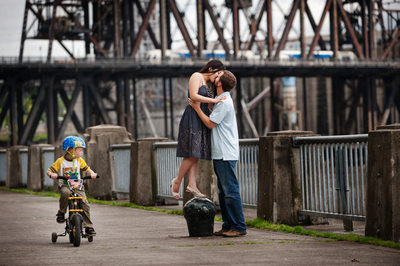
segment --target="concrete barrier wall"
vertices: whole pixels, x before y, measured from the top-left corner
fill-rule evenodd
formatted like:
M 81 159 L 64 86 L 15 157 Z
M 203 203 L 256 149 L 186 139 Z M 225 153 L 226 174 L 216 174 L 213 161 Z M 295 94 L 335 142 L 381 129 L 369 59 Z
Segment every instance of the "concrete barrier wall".
M 366 218 L 366 224 L 365 235 L 372 236 L 393 241 L 398 242 L 400 238 L 400 124 L 378 127 L 377 130 L 369 132 L 368 141 L 368 169 L 367 173 Z
M 258 217 L 278 223 L 297 224 L 297 212 L 300 208 L 302 198 L 300 186 L 299 155 L 298 149 L 292 147 L 292 136 L 310 136 L 315 134 L 311 132 L 295 131 L 271 132 L 265 137 L 261 137 L 259 143 L 258 186 L 258 196 L 257 213 Z M 400 183 L 399 179 L 400 165 L 400 125 L 383 126 L 369 133 L 368 150 L 367 194 L 366 199 L 367 210 L 366 217 L 366 235 L 373 236 L 389 240 L 400 241 Z M 130 201 L 140 205 L 154 205 L 157 186 L 155 164 L 156 157 L 152 147 L 154 142 L 164 141 L 168 139 L 141 139 L 133 142 L 129 133 L 123 127 L 104 125 L 86 129 L 87 148 L 85 158 L 89 166 L 102 177 L 98 180 L 89 181 L 89 194 L 97 198 L 112 199 L 113 175 L 111 168 L 110 148 L 111 144 L 130 144 L 130 177 Z M 55 189 L 54 181 L 47 177 L 46 171 L 57 157 L 64 155 L 61 148 L 48 145 L 33 145 L 28 148 L 24 146 L 16 146 L 0 150 L 0 183 L 10 188 L 25 186 L 32 190 Z M 199 179 L 206 182 L 199 184 L 199 188 L 207 194 L 211 194 L 210 183 L 210 163 L 206 162 L 200 165 Z
M 271 132 L 265 137 L 261 137 L 259 143 L 258 183 L 258 193 L 257 216 L 261 218 L 275 223 L 294 224 L 298 224 L 298 217 L 297 213 L 301 206 L 301 184 L 299 166 L 299 153 L 293 148 L 292 137 L 297 136 L 305 136 L 316 135 L 308 131 L 282 131 L 280 132 Z
M 85 155 L 87 164 L 101 177 L 95 180 L 87 180 L 89 194 L 93 197 L 108 200 L 112 199 L 112 193 L 114 178 L 112 168 L 112 161 L 110 149 L 110 145 L 117 144 L 132 143 L 132 138 L 130 133 L 123 127 L 111 125 L 101 125 L 87 128 L 84 135 L 87 147 Z
M 156 153 L 154 152 L 152 147 L 154 142 L 168 141 L 166 138 L 147 138 L 143 139 L 139 139 L 132 143 L 131 147 L 130 180 L 130 201 L 136 204 L 145 206 L 154 205 L 156 202 L 157 188 L 156 165 L 154 161 L 156 157 Z
M 23 185 L 23 168 L 26 167 L 22 165 L 22 161 L 20 151 L 21 149 L 25 149 L 28 147 L 24 146 L 14 146 L 9 148 L 7 154 L 8 158 L 7 163 L 7 168 L 6 187 L 11 188 L 15 188 L 22 187 Z
M 35 191 L 39 191 L 42 190 L 43 185 L 42 184 L 42 171 L 43 171 L 41 155 L 41 145 L 33 145 L 29 147 L 28 158 L 28 180 L 27 185 L 28 189 Z

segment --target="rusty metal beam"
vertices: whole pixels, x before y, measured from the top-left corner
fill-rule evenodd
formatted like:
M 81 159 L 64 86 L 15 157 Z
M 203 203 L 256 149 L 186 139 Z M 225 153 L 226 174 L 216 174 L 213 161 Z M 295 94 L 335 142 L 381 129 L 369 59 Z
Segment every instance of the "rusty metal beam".
M 350 20 L 347 15 L 345 10 L 344 9 L 342 4 L 341 1 L 337 1 L 337 4 L 339 8 L 340 12 L 345 24 L 349 34 L 350 34 L 351 38 L 356 50 L 358 55 L 360 59 L 364 59 L 364 55 L 359 42 L 358 41 L 353 28 L 351 24 Z
M 21 37 L 20 43 L 19 58 L 19 62 L 21 63 L 22 61 L 24 48 L 24 44 L 27 36 L 27 31 L 26 26 L 27 28 L 28 12 L 30 7 L 30 3 L 27 1 L 26 0 L 25 6 L 23 19 L 23 23 Z M 1 129 L 1 125 L 0 123 L 0 127 Z
M 272 20 L 272 0 L 266 0 L 267 6 L 266 5 L 267 19 L 267 39 L 268 57 L 271 58 L 272 58 L 273 49 L 274 45 L 273 33 Z
M 0 127 L 1 129 L 4 120 L 6 116 L 9 111 L 10 107 L 10 95 L 8 95 L 4 98 L 5 100 L 4 104 L 2 104 L 2 107 L 0 115 Z
M 366 0 L 361 0 L 361 13 L 362 27 L 363 41 L 364 47 L 363 45 L 364 51 L 364 53 L 366 58 L 370 58 L 370 53 L 369 42 L 370 42 L 369 38 L 368 29 L 367 10 Z
M 27 144 L 28 141 L 30 141 L 36 130 L 37 126 L 38 123 L 46 105 L 44 104 L 44 100 L 46 96 L 45 88 L 43 86 L 39 86 L 41 87 L 38 87 L 38 94 L 34 102 L 30 111 L 27 119 L 24 126 L 22 135 L 20 140 L 20 144 Z
M 239 15 L 238 0 L 233 0 L 232 11 L 232 16 L 233 22 L 232 20 L 233 30 L 233 46 L 234 58 L 237 59 L 238 57 L 240 47 L 239 46 L 240 31 L 239 30 Z
M 121 57 L 122 53 L 121 52 L 121 34 L 120 23 L 121 19 L 120 4 L 120 0 L 115 0 L 113 1 L 114 5 L 113 4 L 114 15 L 114 56 L 118 58 Z
M 305 10 L 306 0 L 300 0 L 300 36 L 301 58 L 304 59 L 306 58 L 306 48 L 305 31 L 305 20 L 304 16 Z
M 248 43 L 247 47 L 244 49 L 249 50 L 251 50 L 255 40 L 257 31 L 259 30 L 260 24 L 261 21 L 267 5 L 267 1 L 269 0 L 263 0 L 263 4 L 261 9 L 255 22 L 253 28 L 253 25 L 250 25 L 251 30 L 249 39 L 247 43 Z
M 161 49 L 161 59 L 165 60 L 164 59 L 166 58 L 167 42 L 167 16 L 167 0 L 159 0 L 160 5 L 159 3 L 160 9 L 159 7 L 160 17 L 160 28 L 159 33 L 160 31 Z
M 94 99 L 94 101 L 95 105 L 99 112 L 100 116 L 105 124 L 110 124 L 111 122 L 111 120 L 107 113 L 106 109 L 102 100 L 101 99 L 100 95 L 99 95 L 97 90 L 92 83 L 85 79 L 86 83 L 87 87 L 88 86 L 90 94 L 92 95 L 92 99 Z
M 368 27 L 370 46 L 370 56 L 372 59 L 376 59 L 377 55 L 376 55 L 375 36 L 375 22 L 373 14 L 374 14 L 374 3 L 373 1 L 369 1 L 368 4 L 368 21 L 369 29 Z
M 61 4 L 60 5 L 70 18 L 74 20 L 78 27 L 83 30 L 89 32 L 89 30 L 85 28 L 75 16 L 67 9 L 65 5 Z M 106 57 L 107 56 L 107 52 L 102 48 L 96 39 L 92 35 L 88 34 L 88 39 L 93 43 L 98 52 L 99 52 L 104 56 Z M 94 32 L 95 28 L 91 30 Z M 65 50 L 68 52 L 69 52 L 67 49 Z
M 203 1 L 201 0 L 196 0 L 197 4 L 197 38 L 198 42 L 197 51 L 197 56 L 200 57 L 202 56 L 204 47 L 205 45 L 205 38 L 204 34 L 205 34 L 204 30 L 205 26 L 204 21 L 204 14 Z
M 57 38 L 56 39 L 58 42 L 70 56 L 72 59 L 76 59 L 75 58 L 73 54 L 63 43 L 61 39 Z
M 71 119 L 74 124 L 74 125 L 76 129 L 79 133 L 83 133 L 84 131 L 83 127 L 82 126 L 77 115 L 76 115 L 75 111 L 72 111 L 71 115 Z M 67 95 L 64 89 L 60 89 L 59 92 L 59 94 L 65 106 L 69 106 L 71 105 Z M 59 132 L 62 132 L 60 129 Z
M 54 120 L 55 122 L 55 115 L 54 110 L 57 105 L 57 103 L 53 100 L 56 98 L 54 94 L 54 76 L 49 76 L 51 77 L 44 77 L 42 80 L 44 89 L 46 92 L 46 96 L 48 100 L 46 104 L 46 117 L 47 131 L 47 135 L 48 143 L 55 144 L 55 140 L 56 126 Z
M 2 125 L 7 113 L 8 113 L 10 106 L 10 95 L 8 85 L 8 80 L 5 80 L 0 90 L 0 105 L 2 106 L 0 116 L 0 130 L 2 126 Z
M 311 25 L 315 34 L 309 50 L 308 56 L 306 57 L 310 58 L 310 55 L 312 55 L 315 49 L 318 40 L 318 43 L 322 50 L 326 50 L 325 42 L 324 41 L 320 33 L 321 29 L 322 29 L 322 25 L 325 19 L 327 12 L 331 6 L 332 0 L 328 0 L 326 3 L 325 7 L 321 16 L 318 26 L 316 24 L 313 16 L 309 7 L 308 3 L 306 1 L 305 9 Z
M 131 52 L 131 55 L 129 55 L 133 58 L 135 57 L 137 52 L 139 49 L 140 44 L 146 30 L 149 24 L 150 17 L 154 9 L 156 2 L 156 0 L 151 0 L 151 2 L 150 2 L 144 19 L 141 25 Z
M 351 104 L 349 113 L 345 122 L 345 129 L 348 133 L 350 130 L 351 124 L 355 122 L 356 121 L 357 109 L 359 105 L 361 97 L 362 97 L 362 91 L 358 85 L 357 87 L 353 88 L 351 88 L 352 96 L 352 102 Z
M 334 59 L 337 59 L 338 57 L 339 46 L 338 35 L 338 31 L 339 25 L 338 27 L 339 22 L 338 19 L 337 6 L 336 2 L 339 0 L 333 0 L 333 3 L 332 8 L 330 14 L 330 36 L 331 46 L 331 50 L 333 50 L 334 55 Z
M 67 111 L 66 114 L 65 114 L 62 122 L 56 133 L 56 138 L 55 136 L 56 141 L 60 141 L 61 137 L 63 137 L 63 134 L 65 130 L 67 124 L 71 118 L 71 117 L 74 112 L 74 108 L 78 98 L 79 94 L 81 91 L 81 87 L 78 83 L 74 90 L 70 101 L 67 101 L 65 106 Z
M 215 29 L 218 35 L 218 37 L 226 53 L 226 57 L 229 58 L 230 56 L 230 49 L 228 44 L 223 35 L 223 32 L 218 23 L 217 19 L 214 14 L 214 12 L 211 6 L 210 5 L 208 0 L 202 0 L 204 1 L 204 5 L 207 10 Z
M 174 16 L 179 28 L 187 46 L 190 53 L 192 57 L 196 57 L 195 51 L 195 47 L 192 41 L 184 22 L 183 21 L 179 11 L 176 5 L 175 0 L 169 0 L 171 10 Z
M 52 17 L 49 30 L 49 36 L 48 41 L 49 39 L 48 48 L 47 62 L 50 62 L 51 59 L 52 49 L 54 37 L 55 24 L 56 14 L 57 7 L 61 1 L 62 0 L 55 0 L 53 4 L 53 8 Z
M 393 37 L 391 42 L 388 45 L 383 53 L 381 57 L 383 59 L 387 58 L 390 52 L 394 45 L 398 42 L 400 37 L 400 33 L 399 29 L 396 29 L 394 33 L 393 32 Z
M 379 121 L 378 125 L 383 126 L 381 125 L 385 125 L 390 115 L 390 109 L 394 104 L 398 94 L 400 82 L 399 83 L 399 78 L 396 78 L 396 79 L 392 81 L 391 87 L 392 87 L 390 95 L 386 102 L 383 114 L 380 121 Z
M 150 24 L 149 26 L 148 24 L 147 31 L 156 49 L 161 49 L 161 46 L 156 37 L 156 35 L 153 30 Z M 142 6 L 141 5 L 140 1 L 135 1 L 137 8 L 137 9 L 143 20 L 144 22 L 146 15 L 146 14 Z
M 292 26 L 293 22 L 296 12 L 299 7 L 300 0 L 294 0 L 293 4 L 286 23 L 284 30 L 280 39 L 280 41 L 276 50 L 274 58 L 277 59 L 278 59 L 280 51 L 283 49 L 286 43 L 289 32 Z

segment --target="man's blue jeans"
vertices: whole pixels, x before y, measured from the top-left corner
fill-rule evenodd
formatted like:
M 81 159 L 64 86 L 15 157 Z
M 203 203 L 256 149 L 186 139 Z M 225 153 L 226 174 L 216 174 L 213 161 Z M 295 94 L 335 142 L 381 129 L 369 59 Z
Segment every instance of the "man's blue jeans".
M 239 187 L 236 176 L 236 161 L 213 160 L 214 170 L 216 174 L 217 178 L 218 190 L 219 201 L 223 223 L 222 229 L 227 230 L 233 230 L 241 232 L 246 230 L 246 228 L 240 195 Z

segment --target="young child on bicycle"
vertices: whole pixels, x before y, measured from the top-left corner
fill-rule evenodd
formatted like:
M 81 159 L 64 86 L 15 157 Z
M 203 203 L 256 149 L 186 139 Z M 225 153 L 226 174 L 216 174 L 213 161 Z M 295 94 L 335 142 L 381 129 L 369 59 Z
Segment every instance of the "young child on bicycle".
M 74 136 L 69 136 L 64 139 L 62 148 L 66 152 L 65 155 L 57 159 L 47 171 L 47 175 L 51 178 L 56 180 L 58 176 L 63 176 L 68 178 L 77 179 L 81 179 L 80 171 L 88 173 L 94 180 L 98 175 L 89 167 L 81 156 L 83 155 L 83 150 L 86 146 L 84 141 L 82 138 Z M 58 179 L 58 186 L 60 194 L 60 198 L 59 202 L 60 208 L 56 216 L 57 216 L 56 221 L 59 223 L 65 223 L 65 214 L 67 210 L 68 202 L 68 198 L 71 193 L 66 180 Z M 90 219 L 90 208 L 85 193 L 84 189 L 82 190 L 77 190 L 76 193 L 83 198 L 83 209 L 84 213 L 83 218 L 83 227 L 85 227 L 85 233 L 89 235 L 96 235 L 93 225 Z

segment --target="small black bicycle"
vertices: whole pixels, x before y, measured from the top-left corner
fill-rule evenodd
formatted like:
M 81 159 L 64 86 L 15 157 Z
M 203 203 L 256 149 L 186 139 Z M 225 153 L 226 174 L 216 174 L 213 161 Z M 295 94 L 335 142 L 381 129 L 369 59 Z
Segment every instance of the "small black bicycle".
M 83 180 L 92 178 L 90 176 L 86 176 L 81 179 L 70 179 L 66 177 L 62 176 L 58 176 L 57 179 L 61 179 L 66 180 L 69 187 L 71 193 L 68 199 L 68 217 L 66 220 L 65 232 L 58 234 L 55 232 L 52 233 L 52 241 L 54 244 L 59 236 L 65 237 L 63 236 L 69 235 L 69 239 L 70 243 L 76 247 L 80 246 L 81 238 L 87 238 L 89 242 L 93 242 L 93 236 L 84 233 L 82 229 L 83 216 L 82 197 L 77 194 L 75 190 L 82 190 L 83 186 Z M 99 176 L 96 177 L 99 178 Z

